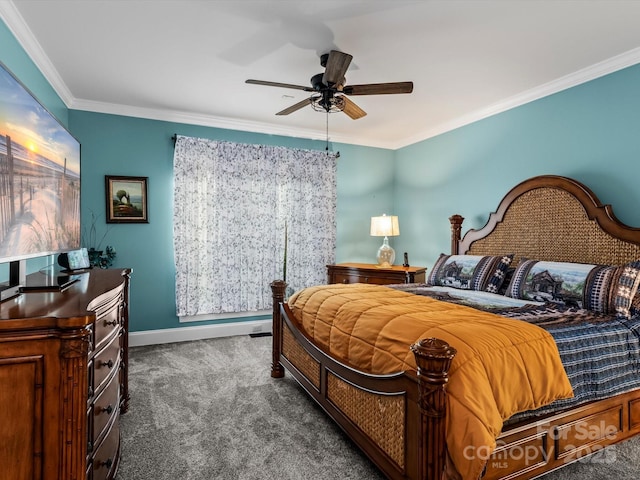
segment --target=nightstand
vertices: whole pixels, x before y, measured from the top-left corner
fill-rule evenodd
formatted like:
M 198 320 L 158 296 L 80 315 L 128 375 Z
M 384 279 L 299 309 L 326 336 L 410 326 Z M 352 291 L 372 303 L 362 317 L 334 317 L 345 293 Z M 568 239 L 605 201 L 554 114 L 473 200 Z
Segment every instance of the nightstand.
M 422 267 L 412 267 L 394 266 L 387 268 L 378 268 L 375 264 L 355 263 L 339 263 L 341 264 L 327 265 L 328 281 L 329 284 L 338 283 L 362 283 L 377 284 L 414 283 L 425 283 L 426 268 Z

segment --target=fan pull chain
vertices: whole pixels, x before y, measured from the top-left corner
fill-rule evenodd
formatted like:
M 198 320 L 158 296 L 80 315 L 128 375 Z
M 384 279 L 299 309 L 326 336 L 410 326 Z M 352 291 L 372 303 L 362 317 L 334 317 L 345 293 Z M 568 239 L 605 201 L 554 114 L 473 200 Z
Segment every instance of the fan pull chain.
M 326 147 L 325 149 L 328 156 L 329 153 L 329 112 L 327 112 L 326 117 Z
M 326 119 L 326 146 L 325 148 L 327 156 L 329 155 L 329 112 L 327 112 Z M 340 158 L 340 151 L 336 152 L 335 157 L 336 159 Z

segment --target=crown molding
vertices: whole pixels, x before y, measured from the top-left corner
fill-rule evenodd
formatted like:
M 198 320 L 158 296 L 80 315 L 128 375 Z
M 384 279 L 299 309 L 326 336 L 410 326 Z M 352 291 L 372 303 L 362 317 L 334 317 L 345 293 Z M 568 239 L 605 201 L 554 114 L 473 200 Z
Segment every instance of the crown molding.
M 192 125 L 204 126 L 223 129 L 236 130 L 262 134 L 283 136 L 322 141 L 327 141 L 326 132 L 307 129 L 284 127 L 239 119 L 171 110 L 155 109 L 92 101 L 88 100 L 75 99 L 68 108 L 77 110 L 155 120 Z M 329 135 L 329 143 L 340 143 L 383 148 L 390 148 L 386 145 L 373 145 L 369 139 L 361 139 L 356 137 L 335 135 Z
M 177 111 L 143 108 L 78 99 L 73 96 L 19 12 L 11 0 L 0 0 L 0 16 L 26 52 L 68 108 L 87 111 L 174 122 L 272 135 L 276 135 L 326 141 L 326 133 L 312 130 L 283 127 L 257 122 Z M 340 143 L 396 150 L 423 141 L 528 103 L 576 86 L 633 65 L 640 63 L 640 48 L 636 48 L 575 72 L 450 121 L 416 135 L 393 142 L 381 142 L 374 139 L 352 136 L 331 135 L 328 141 Z
M 11 0 L 2 0 L 0 3 L 0 16 L 6 25 L 28 55 L 63 102 L 68 108 L 73 100 L 73 96 L 60 75 L 46 54 L 33 33 Z
M 334 142 L 395 150 L 423 141 L 512 109 L 640 63 L 640 48 L 636 48 L 542 85 L 533 88 L 504 100 L 462 116 L 416 135 L 393 142 L 377 142 L 370 139 L 347 136 L 332 135 L 330 141 Z M 190 124 L 276 135 L 291 136 L 316 140 L 326 140 L 326 135 L 318 131 L 281 127 L 255 122 L 183 112 L 143 109 L 135 107 L 86 101 L 76 101 L 78 105 L 77 109 L 160 120 L 173 121 Z
M 418 135 L 406 138 L 402 142 L 395 145 L 393 149 L 398 149 L 439 135 L 523 105 L 609 74 L 640 63 L 640 48 L 636 48 L 547 83 L 536 87 L 471 113 L 442 124 L 433 129 L 423 132 Z

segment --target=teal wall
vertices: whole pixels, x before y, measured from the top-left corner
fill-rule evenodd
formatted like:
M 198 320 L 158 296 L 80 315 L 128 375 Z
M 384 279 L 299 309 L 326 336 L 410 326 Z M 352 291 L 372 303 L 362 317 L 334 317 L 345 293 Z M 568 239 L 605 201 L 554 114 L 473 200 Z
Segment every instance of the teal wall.
M 482 227 L 508 190 L 521 181 L 536 175 L 549 174 L 568 176 L 586 184 L 603 203 L 611 204 L 617 217 L 622 221 L 634 226 L 640 225 L 640 80 L 640 66 L 636 65 L 419 143 L 395 151 L 395 209 L 400 218 L 401 234 L 394 247 L 398 251 L 408 251 L 412 264 L 431 266 L 440 252 L 448 252 L 450 235 L 449 216 L 457 212 L 466 218 L 463 229 Z
M 440 252 L 449 252 L 449 216 L 456 212 L 466 217 L 465 228 L 481 228 L 507 191 L 517 183 L 537 174 L 556 174 L 572 177 L 588 185 L 603 202 L 612 204 L 619 219 L 631 225 L 640 225 L 640 189 L 636 188 L 640 171 L 640 66 L 635 66 L 396 151 L 340 144 L 331 146 L 341 154 L 338 165 L 337 261 L 372 262 L 381 240 L 368 236 L 369 217 L 387 212 L 399 215 L 401 235 L 390 240 L 398 255 L 398 264 L 406 250 L 412 265 L 431 266 Z M 179 134 L 247 143 L 275 144 L 299 148 L 325 149 L 324 142 L 69 110 L 4 25 L 0 21 L 0 60 L 61 120 L 82 143 L 82 221 L 86 230 L 93 210 L 98 216 L 98 233 L 106 232 L 104 175 L 148 176 L 149 180 L 149 224 L 111 225 L 105 243 L 117 248 L 116 266 L 131 266 L 134 270 L 131 293 L 131 331 L 181 327 L 175 315 L 174 276 L 172 245 L 172 134 Z
M 173 142 L 170 138 L 176 133 L 183 135 L 245 143 L 275 144 L 296 148 L 325 150 L 325 142 L 259 134 L 72 110 L 69 115 L 71 129 L 82 144 L 82 218 L 84 229 L 88 228 L 92 212 L 99 217 L 96 227 L 99 238 L 109 229 L 102 246 L 111 245 L 118 252 L 114 266 L 133 268 L 131 295 L 131 331 L 139 331 L 223 322 L 227 320 L 180 324 L 175 314 L 175 270 L 173 260 L 172 221 L 173 209 Z M 341 151 L 338 163 L 338 260 L 354 259 L 371 262 L 377 241 L 368 236 L 368 218 L 393 202 L 393 151 L 347 145 L 331 145 L 332 150 Z M 104 175 L 148 176 L 148 224 L 106 224 Z
M 394 201 L 394 152 L 390 150 L 340 144 L 334 148 L 340 152 L 338 163 L 337 241 L 336 262 L 357 262 L 370 263 L 375 262 L 377 251 L 382 242 L 380 238 L 369 236 L 370 228 L 370 217 L 380 215 L 384 213 L 391 214 Z
M 175 133 L 206 138 L 247 143 L 274 144 L 296 148 L 325 149 L 325 142 L 228 130 L 127 117 L 69 110 L 5 25 L 0 20 L 0 61 L 82 142 L 82 217 L 83 231 L 89 230 L 92 212 L 99 216 L 96 225 L 98 237 L 107 232 L 103 246 L 111 245 L 118 251 L 114 267 L 132 267 L 134 271 L 131 290 L 131 331 L 140 331 L 219 322 L 200 322 L 189 324 L 179 324 L 175 311 L 173 250 L 172 245 L 172 174 L 173 144 L 171 137 Z M 389 150 L 336 144 L 330 148 L 341 152 L 338 164 L 337 260 L 372 261 L 370 253 L 377 249 L 377 240 L 368 236 L 368 217 L 383 211 L 393 203 L 393 152 Z M 148 176 L 149 224 L 106 224 L 104 175 Z M 28 261 L 28 271 L 32 272 L 56 260 L 52 256 Z M 7 265 L 0 265 L 0 280 L 8 278 Z

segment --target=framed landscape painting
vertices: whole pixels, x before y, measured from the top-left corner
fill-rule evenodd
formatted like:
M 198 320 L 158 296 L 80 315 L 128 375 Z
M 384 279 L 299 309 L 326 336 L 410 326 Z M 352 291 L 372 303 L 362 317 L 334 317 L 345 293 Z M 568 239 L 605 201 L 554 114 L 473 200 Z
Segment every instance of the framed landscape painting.
M 106 219 L 107 223 L 148 223 L 147 194 L 147 183 L 148 177 L 114 176 L 105 176 L 106 202 L 106 208 L 107 212 Z

